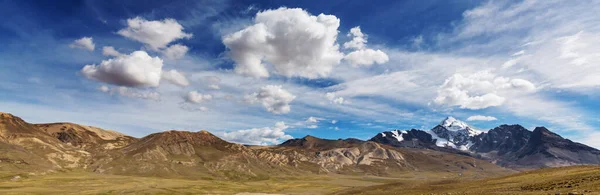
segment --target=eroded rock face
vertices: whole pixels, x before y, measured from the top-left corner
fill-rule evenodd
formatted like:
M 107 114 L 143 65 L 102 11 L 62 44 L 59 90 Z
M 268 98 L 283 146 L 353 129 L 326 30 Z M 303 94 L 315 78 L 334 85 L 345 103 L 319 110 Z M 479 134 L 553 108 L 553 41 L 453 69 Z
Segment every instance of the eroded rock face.
M 136 141 L 136 138 L 112 131 L 89 126 L 80 125 L 71 123 L 51 123 L 47 124 L 36 124 L 35 126 L 44 132 L 56 138 L 62 142 L 70 145 L 88 150 L 109 150 L 123 147 Z

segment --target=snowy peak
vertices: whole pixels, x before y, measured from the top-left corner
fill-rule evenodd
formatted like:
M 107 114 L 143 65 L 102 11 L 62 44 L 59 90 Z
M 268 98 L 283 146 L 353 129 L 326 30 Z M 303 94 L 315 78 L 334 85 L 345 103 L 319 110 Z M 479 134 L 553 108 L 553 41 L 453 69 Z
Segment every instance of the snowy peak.
M 468 128 L 469 126 L 468 124 L 462 121 L 458 120 L 453 117 L 449 116 L 440 123 L 439 125 L 445 127 L 447 130 L 454 131 L 462 130 Z
M 475 129 L 468 124 L 455 118 L 451 116 L 448 116 L 447 118 L 442 121 L 439 125 L 439 126 L 443 127 L 447 130 L 456 132 L 460 131 L 464 132 L 469 136 L 473 136 L 483 133 L 480 131 Z
M 450 116 L 445 119 L 438 125 L 429 131 L 436 140 L 436 145 L 443 147 L 449 147 L 462 150 L 468 150 L 473 144 L 472 139 L 476 136 L 482 133 L 482 132 L 475 129 L 466 123 Z

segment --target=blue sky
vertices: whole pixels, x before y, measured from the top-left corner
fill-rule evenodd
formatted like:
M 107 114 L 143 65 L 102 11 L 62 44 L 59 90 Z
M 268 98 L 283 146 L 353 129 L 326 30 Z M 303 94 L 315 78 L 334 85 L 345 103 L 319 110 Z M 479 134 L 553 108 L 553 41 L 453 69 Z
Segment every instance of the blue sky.
M 600 148 L 599 96 L 600 52 L 600 7 L 596 1 L 271 1 L 17 1 L 0 1 L 0 16 L 7 18 L 0 26 L 0 110 L 18 115 L 33 123 L 67 121 L 111 129 L 139 137 L 155 132 L 172 129 L 195 131 L 205 129 L 231 141 L 253 144 L 276 144 L 286 139 L 308 135 L 334 139 L 352 137 L 367 139 L 379 132 L 394 129 L 430 129 L 447 116 L 459 118 L 484 131 L 502 124 L 521 124 L 527 128 L 544 125 L 570 139 Z

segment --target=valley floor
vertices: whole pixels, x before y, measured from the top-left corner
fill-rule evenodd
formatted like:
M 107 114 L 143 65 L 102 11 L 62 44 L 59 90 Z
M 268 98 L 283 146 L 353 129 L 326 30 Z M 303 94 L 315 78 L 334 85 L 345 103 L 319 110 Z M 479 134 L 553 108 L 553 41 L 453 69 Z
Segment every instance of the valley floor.
M 418 184 L 407 182 L 399 182 L 375 186 L 344 190 L 336 192 L 335 194 L 402 194 L 472 194 L 476 195 L 483 194 L 559 194 L 567 195 L 576 194 L 600 194 L 600 166 L 575 166 L 569 167 L 542 169 L 501 177 L 469 181 L 445 180 L 429 182 Z
M 376 177 L 371 176 L 315 175 L 291 178 L 287 177 L 273 178 L 257 181 L 192 180 L 110 175 L 98 174 L 86 172 L 68 172 L 34 176 L 21 175 L 17 177 L 13 174 L 6 172 L 0 173 L 0 194 L 234 194 L 238 193 L 299 194 L 463 194 L 564 194 L 572 193 L 579 194 L 600 194 L 600 166 L 577 166 L 573 167 L 546 169 L 520 173 L 508 176 L 485 179 L 473 179 L 477 176 L 454 176 L 450 174 L 426 173 L 410 173 L 403 177 L 397 178 Z
M 85 172 L 68 172 L 64 173 L 54 173 L 42 176 L 21 176 L 17 180 L 14 174 L 4 173 L 0 175 L 0 194 L 221 194 L 254 193 L 283 194 L 326 194 L 345 189 L 353 186 L 360 187 L 379 185 L 387 183 L 395 182 L 397 178 L 369 177 L 335 175 L 298 177 L 294 178 L 289 177 L 275 178 L 257 181 L 240 181 L 206 180 L 169 179 L 159 178 L 128 176 L 108 175 Z

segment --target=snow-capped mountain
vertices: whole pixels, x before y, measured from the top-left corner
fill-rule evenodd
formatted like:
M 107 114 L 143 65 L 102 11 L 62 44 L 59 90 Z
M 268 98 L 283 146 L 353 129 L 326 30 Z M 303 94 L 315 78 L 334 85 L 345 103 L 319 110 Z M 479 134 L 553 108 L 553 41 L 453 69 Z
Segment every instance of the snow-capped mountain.
M 539 127 L 531 131 L 519 125 L 501 125 L 486 132 L 479 131 L 466 123 L 452 117 L 448 117 L 430 130 L 396 130 L 379 133 L 369 140 L 371 141 L 398 147 L 424 148 L 447 152 L 469 155 L 488 160 L 502 166 L 522 170 L 534 168 L 563 166 L 567 165 L 600 164 L 600 150 L 563 138 L 543 127 Z
M 468 151 L 473 144 L 472 139 L 476 136 L 482 133 L 482 132 L 475 129 L 466 123 L 449 116 L 431 130 L 418 130 L 414 129 L 408 130 L 394 130 L 380 133 L 370 140 L 399 147 L 410 147 L 431 148 L 435 149 L 439 147 L 457 149 L 464 151 Z
M 473 145 L 472 138 L 482 133 L 482 131 L 477 130 L 472 127 L 466 123 L 462 121 L 456 119 L 450 116 L 445 119 L 438 125 L 428 132 L 437 140 L 435 144 L 441 147 L 450 147 L 466 151 Z

